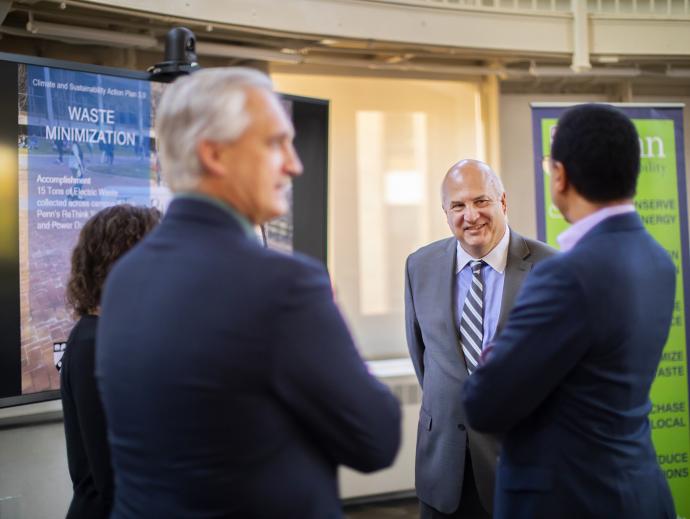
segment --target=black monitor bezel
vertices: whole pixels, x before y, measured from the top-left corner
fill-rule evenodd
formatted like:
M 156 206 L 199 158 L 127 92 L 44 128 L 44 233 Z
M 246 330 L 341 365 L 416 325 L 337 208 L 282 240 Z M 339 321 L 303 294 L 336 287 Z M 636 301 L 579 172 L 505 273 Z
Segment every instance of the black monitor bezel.
M 321 170 L 321 175 L 301 177 L 298 182 L 304 178 L 309 179 L 306 183 L 295 184 L 293 192 L 295 211 L 293 216 L 295 228 L 300 228 L 307 223 L 313 228 L 303 236 L 295 234 L 294 241 L 295 250 L 311 255 L 326 265 L 327 259 L 327 216 L 329 101 L 325 100 L 285 94 L 280 94 L 284 99 L 303 104 L 298 106 L 312 108 L 314 113 L 321 112 L 321 117 L 314 121 L 310 121 L 310 129 L 316 132 L 315 138 L 320 140 L 310 153 L 302 155 L 305 171 Z M 158 82 L 170 82 L 141 71 L 55 59 L 0 52 L 0 62 L 34 65 Z M 29 394 L 4 397 L 0 397 L 0 409 L 16 406 L 60 399 L 60 390 L 50 390 Z M 0 325 L 0 338 L 14 334 L 14 348 L 21 344 L 21 336 L 19 310 L 19 301 L 17 301 L 10 320 L 3 319 L 5 330 Z M 295 147 L 300 151 L 301 141 L 300 128 L 296 128 Z M 8 101 L 15 104 L 16 115 L 16 97 Z M 306 210 L 308 203 L 317 205 Z M 312 218 L 315 209 L 318 216 Z M 15 321 L 12 327 L 7 321 Z M 20 274 L 17 267 L 17 281 Z M 5 347 L 0 342 L 0 350 Z

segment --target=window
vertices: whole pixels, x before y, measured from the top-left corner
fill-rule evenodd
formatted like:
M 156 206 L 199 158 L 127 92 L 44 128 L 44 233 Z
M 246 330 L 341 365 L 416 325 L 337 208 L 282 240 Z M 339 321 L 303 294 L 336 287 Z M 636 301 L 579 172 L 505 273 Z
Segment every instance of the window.
M 416 249 L 432 241 L 450 236 L 440 202 L 440 183 L 447 169 L 461 158 L 484 158 L 484 150 L 478 85 L 468 82 L 433 81 L 288 74 L 279 73 L 272 76 L 278 92 L 330 99 L 329 190 L 329 269 L 333 278 L 338 302 L 349 323 L 363 356 L 369 360 L 407 356 L 404 327 L 404 267 L 406 257 Z

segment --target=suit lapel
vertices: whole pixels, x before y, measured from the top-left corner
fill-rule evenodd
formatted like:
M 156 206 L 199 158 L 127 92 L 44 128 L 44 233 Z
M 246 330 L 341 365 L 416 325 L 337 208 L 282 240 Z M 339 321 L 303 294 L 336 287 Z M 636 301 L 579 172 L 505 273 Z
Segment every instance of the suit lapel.
M 443 257 L 441 263 L 440 275 L 437 276 L 438 282 L 436 292 L 440 297 L 439 308 L 445 313 L 446 332 L 448 340 L 448 344 L 452 345 L 455 352 L 459 357 L 464 369 L 460 370 L 460 374 L 466 376 L 467 372 L 464 355 L 462 353 L 459 337 L 459 332 L 456 327 L 455 317 L 454 298 L 456 286 L 456 264 L 457 258 L 456 253 L 457 241 L 453 237 L 449 242 L 443 253 Z
M 523 238 L 511 229 L 510 232 L 509 245 L 500 313 L 496 333 L 497 336 L 505 324 L 512 308 L 522 283 L 532 267 L 532 262 L 527 260 L 530 254 L 530 250 Z

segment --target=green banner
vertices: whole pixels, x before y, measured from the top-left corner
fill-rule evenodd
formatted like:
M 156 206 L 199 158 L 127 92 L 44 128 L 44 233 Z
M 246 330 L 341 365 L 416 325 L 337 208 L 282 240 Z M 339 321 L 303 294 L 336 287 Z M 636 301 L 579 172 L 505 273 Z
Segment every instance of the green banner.
M 675 310 L 668 340 L 651 390 L 652 410 L 649 418 L 659 463 L 666 476 L 673 494 L 678 517 L 690 519 L 690 433 L 688 381 L 687 377 L 686 306 L 687 283 L 683 277 L 688 275 L 687 216 L 685 194 L 684 157 L 677 155 L 677 149 L 682 150 L 682 107 L 673 108 L 679 116 L 671 118 L 658 108 L 619 107 L 632 118 L 640 137 L 641 155 L 641 168 L 635 201 L 636 208 L 649 232 L 668 252 L 676 265 L 677 273 Z M 541 170 L 541 157 L 550 154 L 551 140 L 559 113 L 568 107 L 533 107 L 535 136 L 542 143 L 535 142 L 535 150 L 540 150 L 541 156 L 535 158 L 537 180 L 538 204 L 544 204 L 538 209 L 540 238 L 557 248 L 557 236 L 569 227 L 551 200 L 548 175 Z

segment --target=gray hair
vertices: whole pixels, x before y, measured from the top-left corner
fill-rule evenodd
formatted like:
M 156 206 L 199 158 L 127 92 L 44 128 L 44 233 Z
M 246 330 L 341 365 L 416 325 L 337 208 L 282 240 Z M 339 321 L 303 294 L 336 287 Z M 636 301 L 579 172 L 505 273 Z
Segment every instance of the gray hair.
M 230 142 L 240 137 L 250 123 L 250 117 L 245 108 L 248 88 L 260 88 L 272 91 L 273 87 L 270 77 L 254 69 L 238 67 L 204 69 L 178 79 L 166 88 L 157 109 L 155 128 L 159 158 L 164 178 L 170 189 L 177 192 L 194 189 L 200 180 L 201 166 L 196 150 L 198 143 L 203 140 Z

